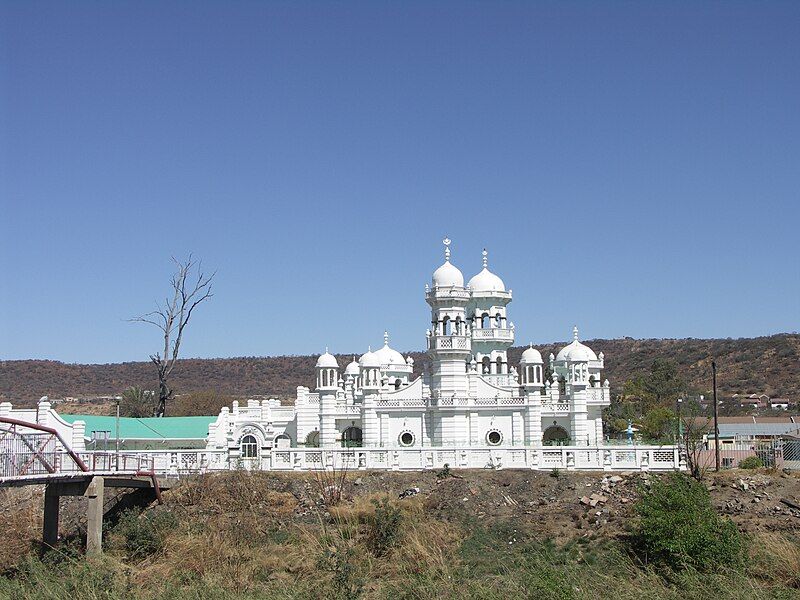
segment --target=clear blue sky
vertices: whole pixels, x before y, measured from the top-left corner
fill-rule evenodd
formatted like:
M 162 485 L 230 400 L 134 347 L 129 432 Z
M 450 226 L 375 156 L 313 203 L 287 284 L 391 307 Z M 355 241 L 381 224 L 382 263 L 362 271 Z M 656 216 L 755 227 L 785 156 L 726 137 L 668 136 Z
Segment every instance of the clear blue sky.
M 585 337 L 740 337 L 800 330 L 800 260 L 798 256 L 800 158 L 800 3 L 366 2 L 5 2 L 0 5 L 0 359 L 49 358 L 72 362 L 139 361 L 158 348 L 157 330 L 124 319 L 147 311 L 165 293 L 173 256 L 193 252 L 217 273 L 215 298 L 200 309 L 184 340 L 184 356 L 212 357 L 358 351 L 379 345 L 385 327 L 399 350 L 422 349 L 428 316 L 423 287 L 442 260 L 442 236 L 453 238 L 453 261 L 468 277 L 479 270 L 482 246 L 490 250 L 490 265 L 515 293 L 510 309 L 520 343 L 567 339 L 575 322 Z

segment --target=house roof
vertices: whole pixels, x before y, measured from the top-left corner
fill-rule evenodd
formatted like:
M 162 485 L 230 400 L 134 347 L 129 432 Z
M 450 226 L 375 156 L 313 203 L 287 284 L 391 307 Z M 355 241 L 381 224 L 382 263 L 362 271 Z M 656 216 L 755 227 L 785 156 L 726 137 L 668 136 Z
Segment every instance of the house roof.
M 770 436 L 779 436 L 798 429 L 798 423 L 786 422 L 780 423 L 766 423 L 762 422 L 756 423 L 719 423 L 719 431 L 721 437 L 729 437 Z
M 216 420 L 217 416 L 189 416 L 181 417 L 143 418 L 119 417 L 119 423 L 120 439 L 174 440 L 179 439 L 205 439 L 208 435 L 208 425 Z M 86 437 L 91 437 L 93 431 L 110 431 L 109 438 L 115 440 L 116 432 L 116 417 L 112 416 L 82 415 L 62 414 L 62 418 L 69 423 L 73 423 L 78 420 L 84 421 L 86 425 Z

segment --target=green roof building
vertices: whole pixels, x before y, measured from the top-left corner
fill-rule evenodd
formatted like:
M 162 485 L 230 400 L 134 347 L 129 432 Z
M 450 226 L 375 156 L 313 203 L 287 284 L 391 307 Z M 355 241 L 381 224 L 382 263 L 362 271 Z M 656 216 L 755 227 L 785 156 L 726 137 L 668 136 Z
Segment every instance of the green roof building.
M 119 426 L 120 449 L 127 450 L 191 449 L 205 449 L 209 425 L 216 420 L 217 416 L 187 416 L 181 417 L 142 418 L 119 417 Z M 61 414 L 60 417 L 69 424 L 79 420 L 85 422 L 86 448 L 100 450 L 116 448 L 117 417 L 111 416 Z

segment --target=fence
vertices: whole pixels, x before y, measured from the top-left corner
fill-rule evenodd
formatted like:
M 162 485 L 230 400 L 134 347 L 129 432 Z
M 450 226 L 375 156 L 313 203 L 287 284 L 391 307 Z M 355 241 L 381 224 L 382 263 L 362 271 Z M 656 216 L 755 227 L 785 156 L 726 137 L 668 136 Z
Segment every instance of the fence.
M 472 447 L 393 448 L 292 448 L 264 450 L 256 458 L 242 458 L 225 450 L 183 450 L 138 452 L 138 456 L 146 456 L 156 473 L 175 475 L 239 469 L 274 471 L 300 471 L 326 469 L 334 467 L 362 470 L 413 470 L 442 469 L 446 464 L 453 468 L 487 469 L 578 470 L 622 471 L 632 470 L 647 471 L 683 470 L 686 466 L 685 458 L 676 446 L 566 446 L 533 448 L 529 447 Z
M 764 444 L 746 444 L 720 445 L 720 467 L 724 469 L 738 467 L 740 462 L 749 457 L 758 457 L 766 468 L 785 468 L 783 447 L 780 442 Z M 698 467 L 703 470 L 714 469 L 716 464 L 716 454 L 714 449 L 704 449 L 696 452 Z

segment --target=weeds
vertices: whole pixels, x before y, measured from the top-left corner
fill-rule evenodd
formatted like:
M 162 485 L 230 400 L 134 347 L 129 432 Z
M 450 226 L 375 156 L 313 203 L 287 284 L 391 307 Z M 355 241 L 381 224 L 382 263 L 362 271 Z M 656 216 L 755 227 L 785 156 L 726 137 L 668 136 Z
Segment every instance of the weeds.
M 375 509 L 371 524 L 371 529 L 368 540 L 368 545 L 376 557 L 380 557 L 386 555 L 392 547 L 400 534 L 400 528 L 402 520 L 402 514 L 400 509 L 389 502 L 388 498 L 383 498 L 380 500 L 372 500 Z

